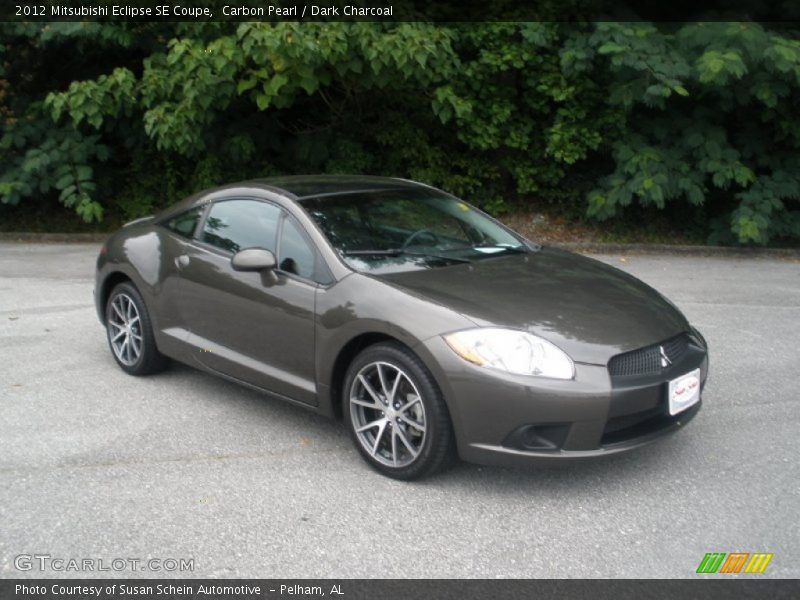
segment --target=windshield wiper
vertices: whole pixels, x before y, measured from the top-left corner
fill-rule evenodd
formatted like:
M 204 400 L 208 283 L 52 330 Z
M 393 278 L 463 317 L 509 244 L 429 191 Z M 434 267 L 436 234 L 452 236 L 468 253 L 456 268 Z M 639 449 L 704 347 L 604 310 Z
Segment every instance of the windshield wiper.
M 342 250 L 341 253 L 348 256 L 412 256 L 434 258 L 442 260 L 464 263 L 471 263 L 469 259 L 441 255 L 434 253 L 411 251 L 399 248 L 393 249 L 382 249 L 360 250 Z
M 531 250 L 523 245 L 517 246 L 495 245 L 479 245 L 477 246 L 472 246 L 471 248 L 480 252 L 484 250 L 489 250 L 493 252 L 484 252 L 488 256 L 498 254 L 504 251 L 523 254 L 528 254 Z

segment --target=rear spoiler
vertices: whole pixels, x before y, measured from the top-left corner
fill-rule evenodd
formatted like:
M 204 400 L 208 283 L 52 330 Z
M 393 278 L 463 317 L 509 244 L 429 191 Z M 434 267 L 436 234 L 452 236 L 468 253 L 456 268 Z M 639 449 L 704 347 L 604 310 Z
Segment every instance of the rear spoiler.
M 150 221 L 154 219 L 154 215 L 139 218 L 128 222 L 123 225 L 124 228 L 137 224 L 144 223 Z

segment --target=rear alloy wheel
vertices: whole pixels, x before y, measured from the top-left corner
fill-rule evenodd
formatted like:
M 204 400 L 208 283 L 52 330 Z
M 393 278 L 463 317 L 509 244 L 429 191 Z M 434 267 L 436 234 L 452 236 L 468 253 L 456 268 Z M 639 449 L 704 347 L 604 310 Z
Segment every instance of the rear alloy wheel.
M 136 288 L 130 283 L 122 283 L 113 288 L 106 305 L 106 324 L 109 346 L 116 361 L 123 370 L 132 375 L 145 375 L 161 371 L 168 363 L 168 359 L 160 353 L 156 347 L 149 316 L 141 296 Z
M 432 376 L 417 357 L 400 345 L 387 343 L 370 347 L 359 355 L 349 369 L 345 384 L 345 394 L 349 429 L 361 454 L 375 468 L 386 475 L 399 479 L 416 479 L 433 473 L 445 465 L 452 456 L 452 430 L 446 407 Z

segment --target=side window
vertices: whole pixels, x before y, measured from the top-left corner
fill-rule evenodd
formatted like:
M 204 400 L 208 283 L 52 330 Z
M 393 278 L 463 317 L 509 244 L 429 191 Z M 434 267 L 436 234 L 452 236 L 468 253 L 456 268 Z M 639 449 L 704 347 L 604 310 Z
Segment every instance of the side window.
M 199 220 L 205 207 L 199 206 L 182 213 L 168 220 L 164 225 L 173 232 L 183 237 L 188 238 L 192 237 Z
M 286 218 L 283 224 L 279 249 L 280 255 L 278 261 L 279 269 L 309 279 L 314 277 L 315 255 L 314 251 L 291 219 Z
M 211 208 L 202 231 L 201 240 L 218 248 L 235 253 L 244 248 L 259 247 L 275 251 L 277 225 L 281 210 L 272 204 L 251 200 L 227 200 L 215 203 Z

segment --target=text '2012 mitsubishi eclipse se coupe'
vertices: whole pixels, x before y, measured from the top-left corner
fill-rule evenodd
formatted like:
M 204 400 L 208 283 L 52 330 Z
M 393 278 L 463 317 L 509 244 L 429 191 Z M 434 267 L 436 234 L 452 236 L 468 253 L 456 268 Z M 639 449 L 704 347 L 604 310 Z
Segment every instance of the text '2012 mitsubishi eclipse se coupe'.
M 375 177 L 303 176 L 248 181 L 196 194 L 160 214 L 127 224 L 104 244 L 97 262 L 95 301 L 114 359 L 127 374 L 144 375 L 160 371 L 172 358 L 330 416 L 343 418 L 359 452 L 374 469 L 397 479 L 413 479 L 432 474 L 456 457 L 483 464 L 509 464 L 606 455 L 638 447 L 679 428 L 697 414 L 708 369 L 707 342 L 668 299 L 636 278 L 596 260 L 534 244 L 458 198 L 428 186 L 405 180 Z

